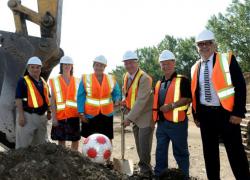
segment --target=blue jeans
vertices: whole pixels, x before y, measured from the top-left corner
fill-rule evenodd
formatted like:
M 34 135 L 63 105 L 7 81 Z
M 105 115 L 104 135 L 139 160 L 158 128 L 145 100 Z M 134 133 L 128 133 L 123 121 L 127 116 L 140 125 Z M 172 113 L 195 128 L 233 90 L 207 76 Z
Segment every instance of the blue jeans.
M 189 177 L 189 156 L 187 139 L 188 135 L 188 119 L 185 119 L 185 121 L 180 123 L 173 123 L 165 120 L 163 121 L 158 121 L 156 133 L 157 142 L 156 153 L 156 165 L 154 171 L 155 175 L 158 176 L 167 168 L 168 168 L 168 149 L 170 140 L 171 140 L 173 148 L 173 153 L 175 160 L 176 160 L 179 167 L 182 171 L 186 177 Z

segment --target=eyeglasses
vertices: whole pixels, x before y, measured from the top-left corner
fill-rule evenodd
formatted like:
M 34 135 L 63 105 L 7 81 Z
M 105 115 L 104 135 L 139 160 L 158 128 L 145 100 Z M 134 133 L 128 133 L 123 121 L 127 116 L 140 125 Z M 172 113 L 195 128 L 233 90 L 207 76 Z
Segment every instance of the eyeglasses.
M 198 47 L 209 46 L 213 44 L 213 41 L 204 41 L 202 42 L 198 42 L 197 45 Z

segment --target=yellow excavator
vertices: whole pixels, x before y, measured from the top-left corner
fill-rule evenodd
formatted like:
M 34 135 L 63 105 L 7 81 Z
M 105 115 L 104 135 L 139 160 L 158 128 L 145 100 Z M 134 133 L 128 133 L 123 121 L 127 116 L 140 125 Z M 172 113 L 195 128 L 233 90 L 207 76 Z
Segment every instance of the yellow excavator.
M 26 64 L 29 57 L 34 56 L 39 56 L 43 63 L 42 76 L 46 79 L 48 78 L 54 66 L 58 64 L 59 60 L 63 55 L 63 51 L 60 47 L 61 26 L 62 14 L 62 8 L 63 0 L 37 0 L 38 12 L 36 12 L 22 5 L 21 0 L 9 0 L 8 5 L 13 13 L 16 31 L 15 33 L 8 32 L 0 30 L 0 146 L 1 146 L 7 149 L 15 148 L 15 120 L 16 116 L 15 97 L 15 91 L 18 78 L 26 73 Z M 40 28 L 41 37 L 37 37 L 29 36 L 26 24 L 27 20 L 37 24 Z

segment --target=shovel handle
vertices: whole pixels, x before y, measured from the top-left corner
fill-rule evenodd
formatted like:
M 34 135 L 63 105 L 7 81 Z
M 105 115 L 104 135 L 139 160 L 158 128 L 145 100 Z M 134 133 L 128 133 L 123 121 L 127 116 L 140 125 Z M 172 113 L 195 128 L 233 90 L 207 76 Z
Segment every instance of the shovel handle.
M 125 136 L 124 123 L 123 125 L 124 119 L 124 110 L 125 109 L 121 108 L 121 154 L 122 160 L 124 160 L 125 148 Z

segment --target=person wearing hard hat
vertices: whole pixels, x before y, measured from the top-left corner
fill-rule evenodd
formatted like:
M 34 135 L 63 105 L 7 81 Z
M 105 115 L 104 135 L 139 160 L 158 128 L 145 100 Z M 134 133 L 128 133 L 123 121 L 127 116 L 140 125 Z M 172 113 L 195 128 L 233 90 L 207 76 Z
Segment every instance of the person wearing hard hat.
M 209 30 L 203 30 L 196 38 L 196 43 L 198 51 L 201 57 L 193 66 L 191 70 L 191 75 L 192 79 L 191 83 L 192 101 L 192 110 L 195 123 L 200 128 L 203 146 L 203 151 L 208 179 L 220 179 L 220 169 L 219 146 L 219 137 L 221 137 L 225 146 L 230 164 L 235 177 L 238 180 L 245 180 L 250 179 L 249 168 L 248 161 L 242 144 L 240 124 L 245 115 L 246 109 L 246 84 L 240 68 L 232 52 L 224 53 L 216 52 L 216 46 L 214 34 Z
M 80 119 L 82 123 L 81 136 L 86 138 L 90 135 L 96 133 L 100 133 L 106 135 L 112 142 L 113 136 L 114 138 L 113 131 L 113 119 L 114 105 L 117 106 L 120 104 L 121 94 L 119 86 L 113 75 L 105 74 L 104 71 L 107 65 L 107 59 L 102 55 L 96 57 L 93 61 L 93 65 L 94 73 L 90 74 L 83 74 L 82 79 L 80 83 L 78 91 L 77 98 L 78 111 L 80 115 Z
M 188 180 L 189 174 L 189 157 L 187 137 L 188 137 L 188 119 L 186 114 L 191 98 L 190 81 L 184 76 L 176 73 L 175 69 L 176 59 L 173 53 L 168 50 L 163 50 L 159 57 L 160 67 L 164 74 L 163 78 L 156 83 L 154 94 L 153 113 L 153 120 L 157 123 L 156 136 L 157 140 L 156 153 L 156 165 L 154 171 L 155 177 L 159 177 L 168 166 L 168 149 L 170 141 L 172 142 L 173 150 L 173 154 L 176 161 L 179 167 Z
M 76 100 L 77 96 L 77 92 L 79 84 L 78 78 L 73 76 L 73 61 L 71 57 L 67 56 L 63 56 L 60 60 L 60 70 L 59 75 L 51 79 L 50 78 L 51 96 L 51 101 L 52 121 L 51 140 L 58 140 L 59 145 L 65 146 L 65 141 L 71 141 L 71 149 L 77 151 L 78 151 L 78 147 L 80 138 L 80 125 L 79 114 L 77 110 L 77 104 Z
M 47 84 L 45 80 L 40 76 L 41 72 L 42 64 L 41 60 L 35 56 L 28 59 L 27 65 L 27 70 L 28 74 L 18 80 L 16 91 L 16 103 L 17 109 L 16 132 L 16 149 L 38 144 L 45 143 L 47 140 L 47 122 L 51 117 L 50 105 L 49 98 L 49 89 Z M 47 112 L 47 118 L 45 113 Z
M 130 125 L 132 122 L 133 126 L 133 130 L 137 151 L 139 157 L 139 161 L 138 165 L 140 169 L 139 175 L 143 178 L 150 178 L 152 174 L 152 168 L 150 163 L 151 157 L 150 152 L 151 154 L 152 141 L 154 126 L 152 118 L 152 105 L 153 101 L 152 86 L 152 80 L 150 76 L 139 68 L 138 61 L 138 57 L 136 53 L 132 51 L 127 51 L 124 55 L 122 60 L 127 71 L 124 76 L 123 85 L 123 93 L 124 97 L 123 104 L 126 108 L 126 113 L 125 119 L 123 123 L 125 127 Z

